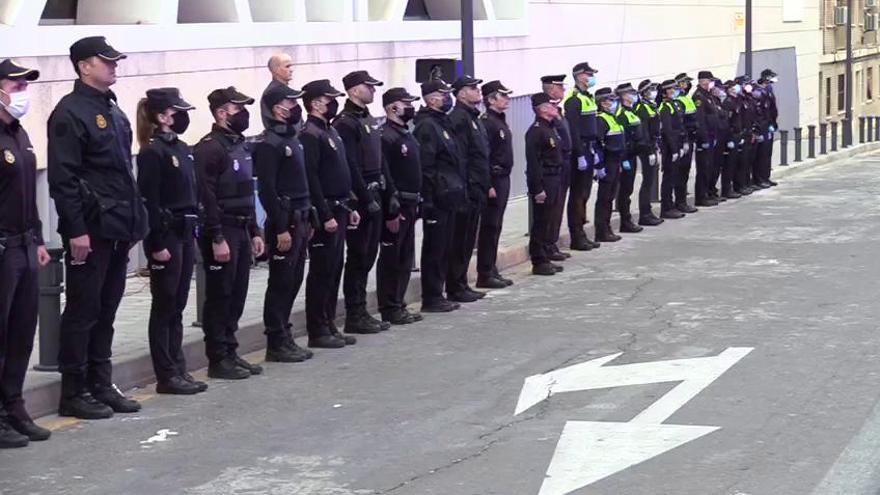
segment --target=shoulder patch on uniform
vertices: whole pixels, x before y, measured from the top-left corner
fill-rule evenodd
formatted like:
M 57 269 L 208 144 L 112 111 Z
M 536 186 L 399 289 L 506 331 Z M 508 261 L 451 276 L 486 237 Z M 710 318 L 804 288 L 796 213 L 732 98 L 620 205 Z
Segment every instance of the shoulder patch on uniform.
M 401 155 L 405 157 L 406 156 L 408 155 L 408 148 L 405 143 L 403 144 L 401 144 L 401 149 L 400 147 L 401 153 Z
M 179 168 L 180 167 L 180 163 L 178 157 L 173 155 L 172 156 L 171 158 L 172 164 L 175 168 Z
M 499 131 L 499 135 L 500 139 L 504 140 L 506 139 L 506 135 L 504 129 L 500 129 Z
M 12 152 L 12 151 L 7 149 L 3 151 L 4 159 L 5 162 L 9 165 L 10 165 L 14 164 L 16 160 L 15 156 Z
M 107 121 L 105 117 L 101 114 L 97 114 L 95 118 L 97 127 L 100 129 L 103 129 L 107 128 Z
M 555 148 L 556 146 L 556 141 L 554 137 L 550 137 L 549 139 L 549 143 L 551 147 Z
M 286 157 L 291 157 L 293 153 L 292 148 L 291 150 L 290 146 L 285 146 L 284 148 L 284 152 Z

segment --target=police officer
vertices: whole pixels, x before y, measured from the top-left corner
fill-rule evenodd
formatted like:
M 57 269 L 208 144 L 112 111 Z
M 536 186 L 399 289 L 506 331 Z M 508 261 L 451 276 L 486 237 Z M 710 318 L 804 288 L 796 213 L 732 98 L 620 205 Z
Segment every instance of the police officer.
M 309 243 L 310 268 L 306 281 L 306 315 L 309 338 L 308 345 L 313 348 L 339 348 L 357 343 L 355 337 L 341 334 L 335 324 L 338 294 L 343 268 L 346 231 L 350 228 L 355 229 L 360 222 L 360 216 L 350 203 L 352 194 L 352 177 L 346 158 L 345 146 L 338 132 L 330 123 L 339 110 L 337 98 L 344 95 L 330 84 L 329 80 L 324 79 L 310 82 L 302 87 L 304 107 L 308 115 L 300 137 L 304 152 L 311 204 L 317 211 L 319 226 Z
M 689 204 L 687 200 L 689 181 L 696 143 L 704 131 L 702 124 L 698 119 L 697 108 L 690 94 L 693 79 L 684 72 L 676 76 L 675 80 L 678 89 L 678 93 L 675 99 L 675 104 L 683 117 L 682 151 L 679 156 L 679 163 L 677 173 L 677 182 L 674 192 L 676 209 L 684 213 L 694 213 L 699 210 Z
M 572 140 L 569 122 L 563 115 L 561 107 L 557 117 L 553 122 L 554 127 L 559 135 L 559 144 L 563 158 L 564 165 L 560 173 L 560 199 L 556 204 L 548 224 L 550 231 L 548 237 L 550 241 L 548 245 L 549 253 L 548 257 L 553 261 L 563 261 L 571 257 L 570 253 L 560 250 L 558 243 L 563 216 L 570 186 L 571 168 Z M 565 96 L 565 84 L 566 74 L 542 76 L 541 80 L 543 92 L 547 94 L 558 107 Z
M 292 57 L 286 53 L 276 53 L 270 57 L 267 65 L 271 75 L 272 79 L 265 89 L 260 100 L 261 117 L 264 127 L 268 128 L 272 126 L 273 114 L 273 110 L 265 105 L 264 100 L 265 96 L 271 91 L 280 87 L 288 87 L 293 78 L 293 73 L 294 65 Z M 296 123 L 298 126 L 301 122 Z
M 620 233 L 639 233 L 644 229 L 633 221 L 630 209 L 632 192 L 633 193 L 639 158 L 654 151 L 654 145 L 649 139 L 647 125 L 635 112 L 635 106 L 639 100 L 639 92 L 629 83 L 622 83 L 615 88 L 615 93 L 620 100 L 620 104 L 615 115 L 617 122 L 625 128 L 626 148 L 624 156 L 619 191 L 617 197 L 617 206 L 620 217 Z M 645 172 L 643 166 L 642 171 L 643 177 Z
M 198 191 L 203 210 L 203 232 L 200 239 L 200 246 L 206 283 L 206 295 L 203 308 L 203 325 L 206 353 L 209 361 L 208 376 L 212 378 L 231 379 L 244 379 L 262 372 L 262 367 L 247 362 L 236 353 L 238 343 L 235 335 L 247 296 L 252 256 L 261 256 L 265 248 L 256 222 L 253 186 L 253 163 L 250 150 L 243 134 L 249 127 L 249 113 L 246 107 L 255 100 L 231 87 L 213 90 L 208 96 L 209 108 L 215 121 L 210 132 L 195 145 L 194 154 Z
M 422 168 L 422 214 L 424 235 L 422 243 L 421 262 L 422 312 L 450 312 L 459 308 L 459 304 L 450 301 L 444 297 L 444 287 L 450 258 L 453 254 L 453 234 L 457 212 L 464 207 L 466 201 L 467 169 L 447 113 L 452 107 L 451 87 L 442 80 L 436 79 L 421 84 L 421 91 L 425 104 L 416 114 L 414 134 L 420 145 L 420 160 Z
M 511 90 L 507 88 L 498 80 L 485 83 L 481 88 L 486 111 L 480 119 L 485 128 L 489 144 L 489 161 L 491 168 L 491 186 L 488 192 L 488 202 L 479 219 L 479 228 L 477 262 L 477 288 L 499 289 L 512 285 L 512 281 L 500 276 L 496 263 L 499 243 L 504 215 L 510 192 L 510 176 L 513 166 L 513 151 L 511 130 L 507 122 L 505 111 L 509 108 Z
M 710 93 L 717 111 L 717 115 L 714 124 L 715 142 L 714 151 L 712 159 L 712 166 L 709 173 L 709 182 L 707 190 L 708 197 L 720 203 L 727 201 L 727 198 L 722 195 L 718 187 L 719 179 L 724 165 L 726 152 L 728 151 L 726 145 L 730 136 L 730 116 L 727 110 L 724 106 L 727 96 L 727 89 L 723 82 L 719 79 L 715 77 Z
M 446 284 L 447 296 L 450 300 L 463 303 L 473 302 L 484 297 L 485 293 L 473 290 L 468 284 L 467 275 L 471 258 L 475 247 L 480 216 L 488 201 L 491 185 L 488 137 L 477 105 L 483 99 L 479 86 L 484 81 L 465 75 L 455 80 L 452 86 L 456 102 L 448 117 L 454 129 L 454 135 L 458 141 L 467 172 L 466 188 L 468 201 L 466 207 L 459 211 L 456 217 L 453 233 L 453 252 L 451 253 Z
M 383 85 L 366 71 L 356 71 L 344 76 L 343 83 L 348 96 L 340 115 L 334 119 L 333 124 L 344 144 L 354 192 L 357 198 L 357 208 L 361 221 L 357 228 L 346 234 L 347 254 L 344 270 L 343 290 L 346 308 L 345 333 L 370 334 L 389 329 L 391 325 L 371 317 L 366 308 L 366 289 L 368 276 L 376 260 L 384 221 L 382 206 L 382 195 L 386 190 L 392 199 L 393 217 L 398 215 L 399 203 L 394 192 L 394 186 L 386 170 L 382 154 L 381 135 L 377 121 L 369 112 L 367 106 L 374 101 L 376 88 Z
M 765 151 L 769 141 L 769 121 L 766 109 L 762 104 L 762 92 L 755 81 L 749 80 L 744 86 L 744 99 L 750 110 L 748 114 L 751 123 L 752 145 L 746 156 L 746 162 L 748 167 L 746 171 L 747 183 L 751 185 L 753 190 L 758 190 L 770 187 L 769 183 L 763 182 L 761 175 L 762 162 Z
M 35 335 L 38 309 L 38 267 L 48 264 L 50 257 L 42 240 L 42 228 L 36 204 L 36 160 L 28 135 L 19 121 L 28 111 L 30 101 L 27 86 L 40 76 L 37 70 L 20 66 L 8 59 L 0 63 L 0 161 L 0 449 L 26 446 L 29 442 L 49 439 L 50 431 L 36 425 L 25 410 L 22 389 Z
M 382 101 L 386 114 L 386 121 L 381 129 L 383 155 L 386 159 L 390 176 L 397 190 L 395 201 L 399 201 L 399 211 L 386 214 L 377 268 L 377 296 L 382 319 L 394 325 L 410 324 L 424 319 L 420 313 L 408 311 L 405 297 L 415 259 L 415 224 L 421 199 L 422 179 L 419 144 L 407 126 L 415 115 L 414 103 L 419 97 L 411 95 L 402 87 L 388 89 L 383 95 Z M 391 201 L 392 196 L 386 194 L 386 201 Z
M 724 150 L 723 154 L 720 177 L 721 181 L 721 196 L 727 199 L 735 199 L 740 198 L 741 194 L 734 190 L 734 179 L 742 153 L 743 134 L 741 111 L 737 89 L 738 85 L 735 81 L 729 80 L 724 83 L 725 96 L 722 100 L 722 108 L 725 120 L 722 124 L 719 142 L 724 145 L 720 147 Z
M 656 226 L 662 224 L 664 220 L 656 216 L 653 212 L 651 204 L 652 191 L 658 178 L 658 167 L 660 163 L 661 121 L 657 105 L 658 85 L 647 78 L 639 84 L 638 89 L 640 96 L 639 100 L 635 107 L 635 112 L 645 127 L 644 131 L 648 142 L 651 146 L 651 151 L 639 153 L 639 161 L 642 172 L 642 179 L 639 192 L 639 217 L 638 224 L 642 226 Z
M 759 103 L 763 108 L 768 123 L 767 128 L 767 138 L 761 146 L 760 155 L 760 160 L 759 177 L 761 185 L 771 187 L 778 184 L 771 180 L 772 166 L 773 137 L 778 128 L 778 111 L 774 89 L 774 84 L 779 80 L 777 75 L 772 69 L 764 69 L 761 74 L 761 78 L 756 82 L 760 93 Z
M 533 219 L 530 231 L 529 252 L 533 267 L 531 272 L 536 275 L 551 276 L 564 270 L 562 266 L 553 264 L 549 258 L 548 247 L 550 230 L 547 224 L 551 221 L 555 206 L 561 195 L 560 172 L 564 165 L 559 136 L 553 123 L 559 117 L 557 103 L 545 93 L 538 93 L 531 96 L 532 107 L 536 115 L 535 121 L 530 127 L 525 135 L 527 185 L 530 199 L 533 203 Z
M 692 99 L 696 108 L 695 121 L 694 142 L 697 171 L 695 181 L 695 200 L 697 206 L 709 207 L 716 206 L 720 203 L 710 196 L 711 182 L 714 155 L 717 142 L 717 124 L 720 110 L 714 96 L 711 93 L 714 87 L 714 75 L 709 71 L 699 71 L 698 76 L 698 86 Z
M 658 111 L 661 121 L 661 143 L 662 167 L 661 194 L 661 219 L 679 219 L 686 215 L 676 208 L 673 196 L 674 190 L 678 182 L 678 178 L 684 133 L 683 113 L 676 102 L 677 90 L 677 83 L 673 80 L 667 80 L 660 83 L 661 98 Z
M 182 347 L 183 333 L 183 311 L 186 307 L 194 267 L 195 253 L 194 240 L 198 211 L 193 158 L 189 146 L 178 137 L 190 126 L 189 112 L 195 108 L 181 97 L 178 88 L 149 89 L 145 97 L 139 102 L 137 116 L 137 136 L 140 148 L 137 160 L 139 190 L 147 208 L 150 231 L 143 244 L 150 271 L 150 286 L 152 298 L 148 331 L 151 355 L 157 380 L 156 391 L 165 394 L 191 395 L 206 390 L 208 385 L 196 381 L 188 373 Z
M 746 96 L 746 87 L 750 85 L 750 76 L 742 75 L 735 79 L 736 84 L 735 88 L 736 98 L 740 112 L 741 126 L 741 146 L 737 168 L 733 176 L 733 190 L 742 195 L 750 195 L 757 189 L 750 184 L 751 178 L 751 164 L 754 157 L 755 142 L 754 129 L 756 120 L 753 102 Z
M 62 374 L 62 391 L 58 415 L 92 419 L 108 418 L 115 412 L 138 412 L 140 404 L 123 396 L 112 383 L 111 353 L 115 313 L 125 289 L 129 249 L 145 236 L 148 228 L 147 217 L 132 170 L 131 155 L 132 133 L 130 123 L 116 102 L 116 95 L 109 89 L 116 81 L 116 62 L 127 57 L 110 46 L 103 37 L 88 37 L 75 42 L 70 48 L 70 57 L 78 77 L 72 92 L 61 99 L 50 116 L 48 127 L 48 175 L 50 194 L 54 200 L 59 218 L 58 229 L 66 251 L 66 305 L 62 316 L 60 333 L 59 369 Z
M 575 86 L 563 102 L 564 114 L 569 124 L 572 141 L 570 188 L 567 208 L 568 224 L 571 236 L 571 250 L 587 251 L 599 247 L 598 242 L 591 241 L 584 230 L 584 225 L 588 223 L 586 206 L 591 194 L 595 169 L 602 160 L 596 143 L 598 138 L 597 105 L 590 90 L 597 82 L 595 75 L 598 71 L 590 66 L 586 61 L 574 66 L 572 70 Z
M 259 199 L 267 214 L 264 230 L 269 257 L 269 277 L 264 300 L 263 319 L 267 340 L 266 361 L 291 363 L 304 361 L 312 357 L 312 352 L 296 345 L 289 320 L 293 304 L 303 282 L 307 243 L 313 232 L 310 198 L 303 149 L 297 135 L 303 109 L 296 100 L 304 94 L 286 85 L 277 85 L 265 91 L 260 104 L 271 109 L 271 115 L 261 141 L 255 144 L 252 155 L 259 186 Z
M 599 183 L 594 217 L 595 227 L 595 237 L 598 242 L 616 242 L 622 238 L 614 233 L 610 223 L 614 198 L 617 196 L 620 183 L 620 173 L 623 168 L 631 168 L 631 164 L 626 163 L 626 147 L 625 130 L 618 122 L 615 116 L 619 107 L 619 100 L 611 88 L 607 87 L 596 91 L 596 101 L 599 108 L 597 132 L 598 141 L 603 159 L 596 171 L 596 176 Z

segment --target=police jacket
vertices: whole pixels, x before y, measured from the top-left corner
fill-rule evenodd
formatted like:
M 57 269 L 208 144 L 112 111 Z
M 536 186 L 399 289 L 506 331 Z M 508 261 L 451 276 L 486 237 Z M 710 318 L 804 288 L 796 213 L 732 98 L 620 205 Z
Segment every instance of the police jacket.
M 448 116 L 442 112 L 423 107 L 415 116 L 415 127 L 413 132 L 420 145 L 420 157 L 423 181 L 422 194 L 425 207 L 434 207 L 450 211 L 462 209 L 467 198 L 467 174 L 466 163 L 454 134 L 453 128 Z
M 167 248 L 170 235 L 175 235 L 172 228 L 176 222 L 180 223 L 185 215 L 195 215 L 197 211 L 197 203 L 194 162 L 190 147 L 173 133 L 156 133 L 145 147 L 141 148 L 137 157 L 138 185 L 148 213 L 150 231 L 145 240 L 145 249 L 147 253 L 157 252 Z
M 701 87 L 694 92 L 693 100 L 696 107 L 696 120 L 698 124 L 695 131 L 695 140 L 698 146 L 707 143 L 712 144 L 717 139 L 718 115 L 718 105 L 715 97 Z
M 705 124 L 698 113 L 698 109 L 693 98 L 687 94 L 683 94 L 675 98 L 682 115 L 686 137 L 689 141 L 696 141 L 704 136 L 705 129 L 704 128 Z
M 567 163 L 571 160 L 573 148 L 573 144 L 569 122 L 564 116 L 559 116 L 561 117 L 552 122 L 552 125 L 559 135 L 561 150 L 563 156 L 563 160 Z
M 604 159 L 619 160 L 623 159 L 626 153 L 626 142 L 625 129 L 612 114 L 601 110 L 598 116 L 598 130 L 599 134 L 598 138 L 602 147 Z
M 489 144 L 486 130 L 480 117 L 480 113 L 478 109 L 466 106 L 459 101 L 448 115 L 454 131 L 454 135 L 458 138 L 462 155 L 465 159 L 467 174 L 467 191 L 469 200 L 475 204 L 485 204 L 488 199 L 488 191 L 491 186 L 489 156 Z
M 422 190 L 422 170 L 420 160 L 420 146 L 414 135 L 404 126 L 387 119 L 385 123 L 381 128 L 381 138 L 383 149 L 383 153 L 386 159 L 391 177 L 397 188 L 400 202 L 417 203 Z
M 667 99 L 662 101 L 659 106 L 658 111 L 661 121 L 661 143 L 662 149 L 671 155 L 679 152 L 683 145 L 683 118 L 675 101 Z
M 653 153 L 660 141 L 661 135 L 661 118 L 657 106 L 652 102 L 641 100 L 635 107 L 635 112 L 639 117 L 645 126 L 644 130 L 653 147 L 650 153 Z
M 36 159 L 28 134 L 16 120 L 9 124 L 0 121 L 0 173 L 0 241 L 5 237 L 15 236 L 31 232 L 38 244 L 43 244 L 42 235 L 42 227 L 36 203 Z
M 346 157 L 350 171 L 353 190 L 360 204 L 365 205 L 374 200 L 376 195 L 382 190 L 389 190 L 393 193 L 394 187 L 388 176 L 387 167 L 382 154 L 381 134 L 376 119 L 370 114 L 368 109 L 357 105 L 347 99 L 341 112 L 331 123 L 338 133 L 344 144 Z
M 258 196 L 267 216 L 266 230 L 275 233 L 285 232 L 293 225 L 294 219 L 291 213 L 311 209 L 303 146 L 297 136 L 297 126 L 284 124 L 273 120 L 265 132 L 262 140 L 254 145 L 252 157 L 258 180 Z
M 129 121 L 116 103 L 116 96 L 112 91 L 102 92 L 77 79 L 73 91 L 62 98 L 50 116 L 48 124 L 48 176 L 50 195 L 54 199 L 59 218 L 58 232 L 65 238 L 72 238 L 87 234 L 110 240 L 133 242 L 143 239 L 147 232 L 147 217 L 132 170 L 131 153 L 132 133 Z
M 202 219 L 205 232 L 208 238 L 215 238 L 222 233 L 222 225 L 239 225 L 244 223 L 252 238 L 260 234 L 255 217 L 253 174 L 253 162 L 249 148 L 243 136 L 214 124 L 211 131 L 196 144 L 193 151 L 197 182 L 197 189 L 203 209 Z
M 718 139 L 726 146 L 728 142 L 732 142 L 737 146 L 741 145 L 740 141 L 744 138 L 742 112 L 741 98 L 728 96 L 724 101 L 722 106 L 726 120 L 726 127 L 722 127 L 723 131 L 723 135 Z
M 773 126 L 775 130 L 778 130 L 778 108 L 773 84 L 768 84 L 762 88 L 765 94 L 764 97 L 764 104 L 768 121 L 768 124 Z
M 564 99 L 563 108 L 565 117 L 568 121 L 572 140 L 572 153 L 574 157 L 584 156 L 591 165 L 592 163 L 592 147 L 598 136 L 598 126 L 597 117 L 598 107 L 591 92 L 574 87 Z
M 508 177 L 512 170 L 514 162 L 511 130 L 506 120 L 506 114 L 489 109 L 481 118 L 488 137 L 489 149 L 489 157 L 490 171 L 492 176 L 501 177 Z
M 538 116 L 526 133 L 525 139 L 526 155 L 526 172 L 528 193 L 534 196 L 544 191 L 546 178 L 559 176 L 564 165 L 565 165 L 560 144 L 560 138 L 552 123 L 539 117 Z
M 345 146 L 336 129 L 320 118 L 310 115 L 307 119 L 300 136 L 300 141 L 303 146 L 310 197 L 312 204 L 316 209 L 321 222 L 326 222 L 334 217 L 334 209 L 351 198 L 352 190 L 352 181 L 350 169 L 347 162 Z
M 628 108 L 621 104 L 615 117 L 625 130 L 626 146 L 626 155 L 628 159 L 632 159 L 641 154 L 648 154 L 654 152 L 654 143 L 650 138 L 648 134 L 647 123 L 643 121 L 635 112 L 635 108 Z

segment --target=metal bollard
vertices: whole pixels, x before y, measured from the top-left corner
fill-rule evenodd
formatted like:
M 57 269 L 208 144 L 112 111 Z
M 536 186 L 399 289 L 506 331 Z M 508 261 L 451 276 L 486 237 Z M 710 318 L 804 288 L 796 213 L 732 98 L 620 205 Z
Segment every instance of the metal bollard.
M 867 117 L 866 122 L 866 141 L 871 143 L 874 139 L 874 129 L 873 131 L 874 123 L 874 117 Z
M 842 129 L 842 148 L 847 148 L 853 144 L 853 134 L 852 121 L 845 118 L 841 119 Z
M 788 130 L 779 130 L 780 138 L 780 166 L 788 166 Z
M 59 369 L 57 361 L 60 345 L 61 295 L 64 290 L 64 266 L 63 262 L 64 248 L 48 248 L 51 259 L 50 263 L 39 271 L 39 302 L 38 306 L 39 322 L 39 362 L 34 365 L 34 370 L 55 372 Z
M 802 158 L 802 127 L 794 127 L 795 153 L 794 163 L 803 161 Z
M 873 117 L 874 121 L 875 119 L 874 129 L 875 133 L 874 138 L 875 141 L 880 141 L 880 116 Z
M 808 125 L 808 158 L 813 160 L 816 156 L 816 149 L 815 145 L 816 135 L 816 125 Z
M 824 123 L 820 123 L 820 152 L 823 156 L 828 153 L 827 146 L 828 124 L 823 122 Z
M 200 249 L 195 248 L 195 271 L 194 269 L 196 280 L 196 321 L 192 322 L 192 327 L 201 327 L 203 322 L 203 308 L 206 295 L 205 294 L 205 287 L 206 283 L 205 279 L 204 262 Z
M 831 121 L 831 147 L 830 152 L 836 152 L 838 147 L 838 121 Z
M 864 144 L 865 142 L 865 134 L 866 126 L 865 117 L 860 115 L 859 120 L 859 144 Z

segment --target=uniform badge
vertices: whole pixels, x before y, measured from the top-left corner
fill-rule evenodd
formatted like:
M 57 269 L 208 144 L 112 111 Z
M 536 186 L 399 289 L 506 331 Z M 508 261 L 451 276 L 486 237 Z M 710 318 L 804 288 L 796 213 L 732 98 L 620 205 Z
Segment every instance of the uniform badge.
M 14 164 L 16 160 L 14 154 L 8 149 L 3 152 L 5 162 L 10 165 Z
M 288 146 L 285 146 L 285 150 L 284 148 L 286 158 L 287 157 L 291 157 L 293 153 L 292 149 Z
M 96 124 L 99 129 L 103 129 L 107 128 L 107 122 L 105 118 L 102 114 L 98 114 L 97 116 L 96 114 Z
M 503 129 L 500 129 L 499 131 L 499 135 L 500 139 L 504 140 L 506 139 L 506 135 Z
M 472 126 L 474 130 L 477 130 L 478 129 L 477 125 L 475 121 L 471 121 Z
M 330 146 L 333 150 L 337 150 L 337 146 L 333 139 L 332 138 L 328 138 L 328 141 Z
M 364 127 L 367 134 L 371 134 L 372 131 L 370 126 L 366 124 L 365 123 Z
M 450 136 L 446 130 L 443 130 L 443 135 L 444 139 L 449 140 L 451 139 Z
M 551 137 L 550 139 L 549 137 L 549 142 L 550 146 L 554 148 L 556 147 L 556 143 L 555 138 Z
M 172 164 L 175 168 L 179 168 L 180 164 L 179 160 L 176 155 L 171 157 Z
M 407 156 L 408 154 L 408 147 L 405 145 L 407 144 L 402 144 L 401 147 L 401 155 L 403 156 Z
M 237 172 L 240 168 L 240 165 L 237 159 L 236 158 L 233 162 L 233 170 Z

